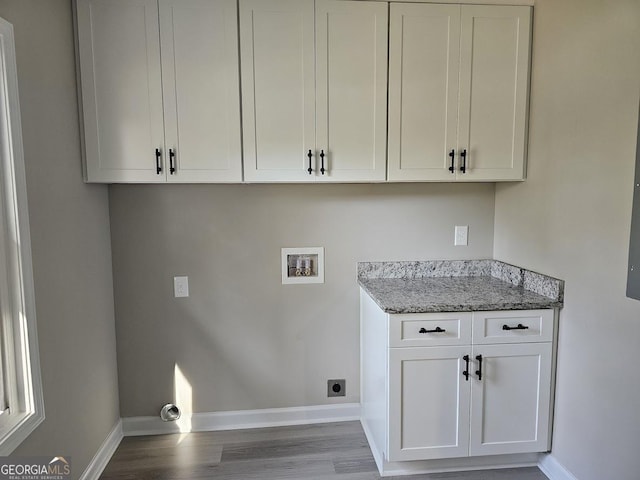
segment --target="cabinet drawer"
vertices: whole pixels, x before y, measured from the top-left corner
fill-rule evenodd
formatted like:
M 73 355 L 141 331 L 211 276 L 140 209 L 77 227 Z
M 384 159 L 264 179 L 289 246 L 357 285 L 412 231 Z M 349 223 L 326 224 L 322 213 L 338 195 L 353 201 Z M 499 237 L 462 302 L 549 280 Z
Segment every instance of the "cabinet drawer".
M 458 345 L 469 344 L 471 340 L 471 324 L 472 314 L 468 312 L 454 312 L 448 313 L 404 314 L 390 315 L 389 329 L 389 347 L 403 347 L 445 345 Z
M 504 311 L 478 312 L 473 313 L 473 344 L 481 344 L 515 343 L 536 342 L 551 342 L 553 338 L 554 309 L 542 310 Z

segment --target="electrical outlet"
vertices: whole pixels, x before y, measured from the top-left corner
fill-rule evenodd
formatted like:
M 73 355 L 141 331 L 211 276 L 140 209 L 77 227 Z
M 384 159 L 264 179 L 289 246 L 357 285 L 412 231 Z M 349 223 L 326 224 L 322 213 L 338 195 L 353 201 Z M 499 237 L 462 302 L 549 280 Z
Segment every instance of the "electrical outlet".
M 337 397 L 346 395 L 346 379 L 332 379 L 327 381 L 327 397 Z
M 468 226 L 455 226 L 455 231 L 454 246 L 468 246 Z
M 189 293 L 188 278 L 187 276 L 174 276 L 174 297 L 189 297 Z

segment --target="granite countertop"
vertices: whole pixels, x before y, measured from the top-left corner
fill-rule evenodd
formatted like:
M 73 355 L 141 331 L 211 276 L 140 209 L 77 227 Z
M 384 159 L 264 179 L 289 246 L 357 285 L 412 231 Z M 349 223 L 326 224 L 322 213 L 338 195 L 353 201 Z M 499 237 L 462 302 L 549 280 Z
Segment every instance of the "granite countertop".
M 394 314 L 401 313 L 540 309 L 563 307 L 564 282 L 560 280 L 498 261 L 492 260 L 467 260 L 460 261 L 386 262 L 362 262 L 358 264 L 358 280 L 360 285 L 385 312 Z

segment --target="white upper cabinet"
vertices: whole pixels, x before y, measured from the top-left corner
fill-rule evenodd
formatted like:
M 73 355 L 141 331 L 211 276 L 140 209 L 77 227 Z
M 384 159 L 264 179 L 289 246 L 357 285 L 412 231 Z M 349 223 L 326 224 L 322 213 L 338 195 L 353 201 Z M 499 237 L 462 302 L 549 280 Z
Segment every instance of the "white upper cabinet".
M 157 173 L 155 149 L 161 152 L 164 146 L 162 99 L 162 90 L 157 0 L 78 0 L 77 5 L 80 70 L 82 82 L 82 103 L 84 115 L 84 136 L 87 180 L 97 182 L 164 182 L 164 175 Z M 160 157 L 158 165 L 162 168 Z
M 344 0 L 76 0 L 78 51 L 84 138 L 85 179 L 90 182 L 120 183 L 277 182 L 485 181 L 524 180 L 527 136 L 531 7 Z
M 167 180 L 174 182 L 239 182 L 242 178 L 241 155 L 237 9 L 235 0 L 159 0 L 165 123 L 165 164 L 168 156 Z
M 86 179 L 91 182 L 238 182 L 242 180 L 241 161 L 236 5 L 234 0 L 77 0 L 79 57 L 85 142 Z
M 387 4 L 375 2 L 331 0 L 240 0 L 240 36 L 242 69 L 244 169 L 246 181 L 384 181 L 386 172 Z
M 245 181 L 304 181 L 315 178 L 315 164 L 310 168 L 310 163 L 315 161 L 315 124 L 314 5 L 313 0 L 240 0 L 240 33 L 241 55 L 244 164 Z
M 457 127 L 460 27 L 460 5 L 392 4 L 390 25 L 389 108 L 389 180 L 435 180 L 450 181 L 455 177 L 448 169 L 451 165 L 451 151 L 455 154 L 457 141 Z
M 386 3 L 374 2 L 331 0 L 316 0 L 316 122 L 316 150 L 320 151 L 318 181 L 384 181 L 386 177 L 386 155 L 388 12 Z
M 519 6 L 467 6 L 462 7 L 460 94 L 458 138 L 458 150 L 466 151 L 466 173 L 461 174 L 462 164 L 458 168 L 459 180 L 515 180 L 524 178 L 528 115 L 529 59 L 530 46 L 531 8 Z
M 531 7 L 521 6 L 391 4 L 390 34 L 389 137 L 389 181 L 490 181 L 523 179 L 526 153 Z

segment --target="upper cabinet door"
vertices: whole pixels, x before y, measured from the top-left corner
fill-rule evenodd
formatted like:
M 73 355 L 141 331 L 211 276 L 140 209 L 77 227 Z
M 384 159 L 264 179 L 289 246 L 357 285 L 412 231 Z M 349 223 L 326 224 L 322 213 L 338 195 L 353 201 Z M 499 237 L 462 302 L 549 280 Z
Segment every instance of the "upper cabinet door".
M 388 17 L 387 3 L 377 2 L 330 0 L 316 0 L 316 57 L 317 79 L 316 95 L 317 115 L 317 136 L 316 149 L 319 154 L 317 179 L 329 181 L 384 181 L 386 177 L 386 152 Z
M 459 151 L 466 150 L 466 174 L 458 170 L 460 180 L 516 180 L 524 178 L 524 161 L 526 153 L 531 15 L 531 8 L 524 6 L 468 6 L 462 6 L 461 29 L 461 55 L 459 126 Z
M 246 181 L 313 181 L 315 177 L 315 82 L 314 59 L 314 0 L 240 0 L 240 42 L 241 50 L 244 168 Z
M 455 168 L 451 168 L 457 154 L 457 125 L 460 27 L 460 5 L 414 4 L 390 4 L 389 99 L 389 133 L 388 176 L 390 181 L 409 181 L 432 180 L 455 181 Z
M 237 8 L 235 0 L 159 0 L 165 123 L 165 152 L 168 182 L 240 182 L 242 178 L 240 128 L 239 66 L 238 51 Z
M 162 153 L 164 141 L 163 128 L 162 92 L 157 0 L 77 0 L 79 52 L 85 144 L 86 177 L 89 182 L 165 182 L 165 175 L 162 165 L 163 158 L 159 158 L 159 170 L 156 164 L 156 148 Z

